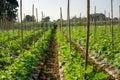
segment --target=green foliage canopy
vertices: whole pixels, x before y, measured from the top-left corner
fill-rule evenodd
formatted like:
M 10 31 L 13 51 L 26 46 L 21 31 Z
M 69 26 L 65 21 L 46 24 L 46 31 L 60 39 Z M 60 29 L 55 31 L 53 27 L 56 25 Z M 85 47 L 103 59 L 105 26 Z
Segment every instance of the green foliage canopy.
M 35 21 L 35 17 L 34 16 L 26 15 L 24 19 L 24 21 L 30 22 L 34 22 Z
M 16 17 L 17 8 L 19 5 L 18 6 L 18 1 L 16 0 L 0 0 L 0 20 L 4 19 L 8 19 L 6 20 L 11 21 L 15 19 Z

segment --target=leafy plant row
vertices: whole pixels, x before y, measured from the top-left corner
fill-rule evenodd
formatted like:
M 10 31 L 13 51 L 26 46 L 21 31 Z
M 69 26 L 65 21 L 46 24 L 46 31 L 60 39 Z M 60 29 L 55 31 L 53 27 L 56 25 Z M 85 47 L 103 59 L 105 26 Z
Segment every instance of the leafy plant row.
M 4 70 L 0 71 L 0 80 L 28 80 L 32 78 L 34 76 L 31 74 L 34 70 L 33 66 L 34 67 L 38 64 L 41 57 L 42 52 L 46 51 L 48 48 L 47 44 L 48 44 L 49 39 L 51 38 L 51 34 L 52 30 L 51 29 L 49 30 L 44 34 L 43 35 L 35 44 L 35 48 L 34 45 L 34 44 L 31 46 L 29 50 L 25 50 L 25 52 L 21 54 L 15 59 L 13 64 L 10 66 L 6 67 L 6 70 Z
M 1 36 L 0 41 L 0 45 L 4 45 L 4 43 L 10 40 L 17 39 L 18 37 L 18 30 L 14 30 L 14 34 L 13 36 L 13 31 L 11 30 L 9 31 L 0 31 L 0 38 Z
M 109 64 L 117 69 L 118 73 L 120 73 L 120 32 L 119 34 L 120 30 L 118 26 L 114 26 L 114 49 L 112 49 L 112 35 L 110 26 L 97 26 L 96 33 L 93 31 L 95 31 L 94 28 L 95 30 L 94 26 L 91 26 L 90 31 L 90 38 L 89 47 L 89 51 L 92 53 L 89 55 L 93 55 L 97 57 L 98 59 L 107 64 Z M 75 26 L 72 29 L 72 34 L 71 32 L 72 38 L 72 39 L 79 43 L 79 44 L 85 48 L 86 44 L 86 27 L 82 26 L 81 27 Z M 66 30 L 66 28 L 63 29 Z
M 1 47 L 1 51 L 0 58 L 1 69 L 3 69 L 7 66 L 11 65 L 14 61 L 14 60 L 21 52 L 21 38 L 17 38 L 19 39 L 9 41 L 5 43 L 7 44 L 4 45 L 4 47 Z M 36 40 L 37 36 L 43 35 L 42 34 L 43 30 L 38 30 L 37 32 L 36 30 L 36 35 L 31 34 L 31 32 L 27 32 L 24 36 L 24 42 L 23 40 L 24 44 L 24 48 L 27 47 L 29 47 L 30 43 L 31 45 L 33 41 L 33 37 L 35 37 Z
M 99 72 L 95 70 L 93 65 L 88 65 L 87 70 L 84 70 L 84 68 L 85 60 L 82 58 L 81 53 L 80 55 L 72 45 L 72 49 L 70 53 L 69 41 L 68 43 L 67 41 L 60 31 L 58 29 L 57 32 L 56 38 L 59 45 L 60 50 L 59 48 L 60 62 L 61 62 L 63 67 L 64 67 L 64 70 L 65 80 L 84 80 L 84 76 L 85 72 L 88 76 L 87 75 L 87 80 L 102 80 L 107 78 L 109 76 L 103 72 Z

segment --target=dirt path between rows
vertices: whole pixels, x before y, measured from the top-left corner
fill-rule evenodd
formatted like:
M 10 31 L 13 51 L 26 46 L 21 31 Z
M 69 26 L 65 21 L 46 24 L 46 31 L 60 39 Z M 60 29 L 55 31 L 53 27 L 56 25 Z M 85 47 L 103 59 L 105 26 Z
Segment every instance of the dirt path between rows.
M 60 80 L 59 72 L 59 68 L 58 53 L 58 47 L 57 43 L 55 39 L 56 30 L 54 28 L 52 35 L 52 37 L 48 45 L 49 46 L 49 50 L 45 52 L 43 56 L 44 60 L 44 64 L 41 69 L 41 71 L 39 75 L 39 80 Z

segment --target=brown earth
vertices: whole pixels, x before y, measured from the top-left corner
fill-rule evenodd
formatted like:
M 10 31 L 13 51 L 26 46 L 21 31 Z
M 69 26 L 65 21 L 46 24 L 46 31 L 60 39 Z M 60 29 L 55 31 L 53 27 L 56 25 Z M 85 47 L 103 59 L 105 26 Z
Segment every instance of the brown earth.
M 42 55 L 44 60 L 43 64 L 45 64 L 41 66 L 41 70 L 39 76 L 39 78 L 37 79 L 42 80 L 60 80 L 59 71 L 58 55 L 58 47 L 57 43 L 55 39 L 55 35 L 56 31 L 55 29 L 52 34 L 52 37 L 48 45 L 49 49 L 48 51 L 47 51 Z

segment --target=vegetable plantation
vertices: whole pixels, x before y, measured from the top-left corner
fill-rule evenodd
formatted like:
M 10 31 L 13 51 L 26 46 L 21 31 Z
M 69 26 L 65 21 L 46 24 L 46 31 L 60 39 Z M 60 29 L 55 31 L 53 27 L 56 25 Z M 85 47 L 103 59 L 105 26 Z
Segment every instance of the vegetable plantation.
M 63 11 L 64 11 L 62 7 L 60 7 L 60 19 L 51 21 L 49 16 L 45 16 L 42 10 L 41 13 L 41 19 L 39 22 L 39 17 L 38 8 L 35 9 L 34 4 L 32 6 L 32 15 L 23 15 L 23 1 L 19 0 L 19 2 L 16 0 L 1 0 L 0 3 L 0 80 L 120 80 L 120 6 L 118 6 L 119 18 L 114 16 L 114 0 L 110 0 L 110 12 L 108 12 L 108 17 L 106 14 L 106 10 L 102 13 L 97 13 L 97 6 L 94 6 L 94 13 L 91 13 L 91 0 L 86 0 L 87 4 L 86 10 L 87 14 L 86 17 L 83 17 L 81 12 L 79 17 L 75 16 L 71 18 L 70 12 L 71 12 L 70 4 L 70 0 L 67 0 L 67 20 L 63 20 Z M 17 7 L 19 6 L 19 12 Z

